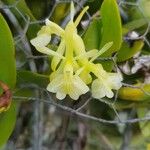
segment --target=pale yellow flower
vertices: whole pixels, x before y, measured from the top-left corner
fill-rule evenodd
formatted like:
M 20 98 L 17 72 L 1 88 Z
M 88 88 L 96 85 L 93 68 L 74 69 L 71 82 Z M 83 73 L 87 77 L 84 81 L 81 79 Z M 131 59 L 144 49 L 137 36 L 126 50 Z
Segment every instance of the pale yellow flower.
M 47 90 L 53 93 L 56 93 L 56 97 L 59 99 L 64 99 L 68 94 L 72 99 L 76 100 L 78 99 L 80 95 L 87 93 L 89 91 L 89 87 L 82 81 L 77 72 L 78 68 L 80 70 L 79 66 L 77 62 L 74 58 L 74 49 L 75 45 L 77 45 L 76 39 L 80 38 L 80 40 L 81 40 L 80 36 L 78 36 L 76 28 L 86 10 L 89 8 L 87 7 L 83 9 L 83 10 L 77 18 L 75 22 L 73 22 L 74 12 L 74 6 L 72 2 L 71 5 L 71 16 L 70 20 L 66 26 L 64 30 L 56 24 L 46 19 L 46 26 L 42 27 L 42 29 L 38 32 L 37 37 L 32 40 L 31 41 L 32 45 L 40 52 L 45 53 L 43 54 L 53 55 L 52 61 L 51 63 L 51 67 L 53 71 L 50 77 L 50 82 L 48 86 L 47 85 Z M 51 34 L 55 34 L 61 37 L 61 41 L 56 52 L 52 50 L 47 47 L 50 42 L 51 36 Z M 59 64 L 61 60 L 61 64 L 59 66 Z M 77 47 L 81 49 L 83 48 L 79 47 Z
M 122 85 L 121 83 L 122 79 L 122 75 L 121 77 L 120 73 L 110 73 L 104 72 L 104 70 L 100 70 L 104 68 L 101 67 L 101 68 L 97 68 L 99 69 L 99 73 L 98 78 L 93 81 L 92 84 L 92 95 L 93 97 L 98 99 L 102 98 L 106 96 L 106 97 L 111 98 L 115 95 L 114 94 L 112 90 L 112 89 L 114 90 L 118 90 Z
M 110 42 L 106 44 L 100 51 L 92 50 L 88 52 L 84 53 L 83 54 L 78 56 L 78 58 L 82 58 L 81 60 L 83 64 L 84 68 L 80 75 L 80 76 L 85 83 L 87 84 L 92 83 L 91 89 L 93 97 L 98 99 L 102 98 L 106 96 L 106 97 L 111 98 L 114 96 L 112 89 L 114 90 L 118 90 L 122 85 L 121 81 L 123 80 L 123 79 L 120 73 L 109 73 L 104 70 L 101 64 L 94 64 L 93 61 L 102 54 L 106 51 L 111 47 L 113 43 L 111 42 Z M 91 73 L 93 73 L 94 74 L 96 78 L 93 82 L 92 81 Z M 89 61 L 85 60 L 87 59 L 90 58 L 90 60 Z
M 88 86 L 85 84 L 77 74 L 73 74 L 73 70 L 72 65 L 68 64 L 66 65 L 65 66 L 63 71 L 65 72 L 56 75 L 56 76 L 49 84 L 47 88 L 47 90 L 53 93 L 56 93 L 56 97 L 61 100 L 65 98 L 67 94 L 68 95 L 73 99 L 76 100 L 78 99 L 80 95 L 87 93 L 89 90 Z
M 51 39 L 51 28 L 48 26 L 44 26 L 44 28 L 43 26 L 39 32 L 38 31 L 37 37 L 33 39 L 30 41 L 33 46 L 40 52 L 45 54 L 50 55 L 56 56 L 62 59 L 63 58 L 64 58 L 62 55 L 48 48 L 47 46 L 49 43 Z
M 113 42 L 106 43 L 106 45 L 99 51 L 95 49 L 91 50 L 87 52 L 82 38 L 78 35 L 77 30 L 77 26 L 85 12 L 87 11 L 88 7 L 84 8 L 75 21 L 74 21 L 74 6 L 72 1 L 71 6 L 70 20 L 64 29 L 59 26 L 55 23 L 50 21 L 51 20 L 46 19 L 46 25 L 42 27 L 40 31 L 38 32 L 37 37 L 31 40 L 32 45 L 40 52 L 48 55 L 52 55 L 51 66 L 53 72 L 51 73 L 50 78 L 50 82 L 47 87 L 47 90 L 53 93 L 56 93 L 56 97 L 61 100 L 65 98 L 68 94 L 72 99 L 76 100 L 83 94 L 87 93 L 89 91 L 89 87 L 87 85 L 91 83 L 92 93 L 93 98 L 100 98 L 105 97 L 112 98 L 114 94 L 112 90 L 117 90 L 121 87 L 121 83 L 122 79 L 121 75 L 117 73 L 107 73 L 103 68 L 101 64 L 93 64 L 94 60 L 98 58 L 102 54 L 108 50 L 112 46 Z M 54 34 L 60 37 L 60 43 L 56 51 L 51 50 L 48 46 L 51 40 L 51 35 Z M 97 78 L 93 81 L 93 77 L 91 73 Z

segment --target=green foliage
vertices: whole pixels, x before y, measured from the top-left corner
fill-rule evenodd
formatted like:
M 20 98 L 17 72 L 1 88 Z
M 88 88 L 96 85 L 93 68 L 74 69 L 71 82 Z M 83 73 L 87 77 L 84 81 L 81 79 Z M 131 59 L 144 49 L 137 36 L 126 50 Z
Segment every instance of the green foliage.
M 139 123 L 141 131 L 143 135 L 144 136 L 148 138 L 150 137 L 150 131 L 149 133 L 150 126 L 150 122 L 146 121 L 147 122 L 141 122 Z M 149 115 L 150 112 L 148 108 L 142 107 L 144 108 L 139 108 L 137 109 L 137 113 L 139 118 L 142 118 Z
M 52 16 L 52 20 L 55 20 L 53 21 L 59 24 L 60 24 L 60 23 L 65 16 L 66 16 L 69 11 L 70 7 L 71 6 L 65 3 L 61 3 L 56 6 L 58 7 L 56 7 L 54 12 Z
M 93 49 L 99 49 L 99 47 L 101 36 L 101 31 L 102 25 L 101 20 L 97 19 L 93 19 L 93 20 L 90 24 L 85 34 L 83 39 L 86 47 L 86 49 L 90 50 Z
M 43 1 L 39 0 L 35 0 L 29 1 L 27 0 L 26 2 L 27 4 L 26 9 L 27 7 L 30 11 L 32 15 L 33 16 L 37 19 L 39 19 L 44 16 L 47 9 L 45 8 L 47 7 L 45 2 L 44 4 Z
M 121 46 L 122 42 L 122 31 L 121 20 L 119 11 L 118 6 L 115 0 L 105 0 L 102 4 L 100 11 L 100 14 L 102 18 L 98 19 L 94 19 L 90 25 L 89 26 L 87 31 L 84 36 L 84 41 L 87 49 L 94 49 L 92 48 L 100 49 L 108 42 L 112 41 L 113 43 L 113 45 L 108 51 L 101 55 L 101 57 L 110 57 L 114 52 L 119 50 Z M 108 61 L 102 63 L 105 70 L 110 71 L 112 70 L 113 66 L 113 65 L 112 61 Z
M 16 70 L 14 47 L 13 39 L 11 33 L 10 29 L 9 29 L 7 24 L 2 15 L 0 15 L 0 69 L 1 67 L 0 72 L 0 79 L 7 84 L 13 89 L 16 81 Z
M 34 84 L 39 86 L 40 87 L 46 88 L 47 84 L 48 86 L 49 80 L 49 76 L 39 74 L 35 73 L 30 72 L 32 71 L 27 71 L 23 70 L 25 71 L 17 71 L 17 84 L 18 86 L 24 84 Z
M 145 44 L 143 40 L 134 40 L 131 44 L 126 41 L 122 41 L 122 37 L 126 35 L 130 31 L 137 31 L 141 36 L 145 30 L 150 17 L 149 0 L 139 0 L 139 6 L 144 14 L 141 14 L 137 6 L 132 7 L 124 4 L 122 8 L 123 8 L 129 17 L 121 23 L 121 19 L 120 12 L 118 7 L 117 0 L 101 0 L 97 1 L 91 0 L 85 3 L 89 5 L 89 13 L 93 19 L 90 23 L 83 37 L 86 49 L 88 50 L 95 49 L 101 49 L 106 43 L 112 41 L 114 45 L 100 57 L 112 57 L 114 53 L 116 53 L 118 66 L 126 61 L 133 63 L 131 58 L 138 52 L 145 53 L 145 55 L 149 55 L 149 47 Z M 20 96 L 27 97 L 25 100 L 29 97 L 36 97 L 35 91 L 28 88 L 19 89 L 24 85 L 34 85 L 45 89 L 49 83 L 49 76 L 31 72 L 27 62 L 23 67 L 17 71 L 17 86 L 15 87 L 16 81 L 16 69 L 13 38 L 6 22 L 2 15 L 0 15 L 0 79 L 8 85 L 13 92 L 14 87 L 19 92 L 15 92 L 14 96 Z M 118 113 L 122 115 L 130 115 L 129 111 L 134 108 L 136 112 L 136 117 L 142 118 L 149 114 L 149 109 L 150 104 L 149 101 L 150 97 L 148 93 L 150 92 L 150 84 L 144 85 L 142 90 L 138 88 L 127 87 L 123 87 L 119 90 L 118 97 L 113 106 Z M 122 137 L 125 132 L 119 130 L 121 126 L 122 129 L 126 125 L 110 125 L 95 123 L 97 122 L 89 122 L 90 128 L 87 135 L 87 140 L 86 149 L 89 150 L 103 149 L 103 145 L 106 145 L 105 149 L 120 149 L 120 145 L 122 144 Z M 17 5 L 9 9 L 15 16 L 22 29 L 26 26 L 27 22 L 23 18 L 29 16 L 31 21 L 36 21 L 41 18 L 45 18 L 51 11 L 54 5 L 51 5 L 51 0 L 46 1 L 34 0 L 32 1 L 20 0 Z M 101 119 L 111 120 L 116 119 L 116 114 L 112 108 L 108 103 L 112 103 L 114 99 L 108 99 L 104 98 L 101 102 L 97 100 L 91 100 L 90 103 L 86 104 L 86 110 L 89 114 Z M 5 144 L 13 130 L 16 120 L 16 114 L 17 104 L 13 102 L 9 110 L 0 114 L 0 148 Z M 133 125 L 131 146 L 145 144 L 150 135 L 149 131 L 150 123 L 146 122 L 140 122 Z M 50 18 L 51 21 L 61 24 L 64 18 L 68 15 L 69 3 L 61 2 L 57 4 Z M 35 37 L 41 26 L 38 24 L 30 24 L 26 35 L 27 41 Z M 47 59 L 40 58 L 39 60 L 34 60 L 35 63 L 39 72 L 49 72 L 42 66 L 47 65 Z M 144 80 L 143 74 L 129 75 L 123 78 L 130 83 L 135 83 L 139 78 Z M 106 71 L 112 71 L 114 64 L 112 61 L 107 60 L 106 62 L 101 62 Z M 75 108 L 78 108 L 84 99 L 85 102 L 87 94 L 75 102 Z M 44 106 L 43 118 L 45 122 L 49 119 L 56 118 L 54 114 L 49 114 L 52 116 L 47 119 L 45 113 L 47 111 Z M 15 3 L 15 0 L 1 0 L 6 5 L 11 5 Z M 59 101 L 58 104 L 66 105 L 69 104 L 67 100 Z M 20 58 L 23 57 L 25 62 L 27 58 L 22 51 L 23 56 L 16 56 Z M 37 53 L 32 48 L 33 58 Z M 76 119 L 72 124 L 78 126 Z M 141 86 L 144 84 L 135 84 L 132 86 Z M 14 7 L 18 9 L 22 14 L 18 13 Z M 79 123 L 84 122 L 83 120 L 78 119 Z M 76 134 L 78 130 L 74 129 L 74 134 Z M 100 9 L 100 16 L 97 17 L 97 12 L 99 13 Z M 0 96 L 3 91 L 0 87 Z M 21 42 L 16 46 L 21 47 Z M 77 27 L 81 30 L 81 25 Z M 55 45 L 50 45 L 49 48 L 54 49 L 50 47 Z M 74 6 L 78 6 L 77 2 Z M 11 31 L 15 31 L 13 27 Z M 147 39 L 150 38 L 148 34 Z M 54 40 L 53 43 L 58 42 Z M 95 60 L 98 62 L 101 60 Z M 45 94 L 42 98 L 44 99 Z M 49 59 L 51 62 L 51 57 Z
M 122 87 L 119 91 L 119 96 L 118 94 L 119 98 L 120 98 L 124 100 L 135 101 L 140 101 L 149 100 L 150 96 L 145 92 L 148 92 L 149 94 L 150 90 L 150 84 L 146 84 L 143 86 L 143 90 L 140 88 L 137 87 L 140 87 L 143 85 L 140 83 L 136 84 L 135 87 L 136 87 L 138 88 L 127 87 Z
M 87 49 L 91 49 L 95 48 L 100 49 L 108 42 L 113 42 L 113 46 L 106 52 L 101 56 L 111 56 L 112 53 L 120 49 L 122 41 L 122 33 L 121 20 L 119 11 L 118 6 L 115 0 L 105 0 L 102 4 L 100 11 L 100 14 L 102 18 L 98 19 L 94 19 L 90 25 L 89 26 L 84 36 L 84 41 Z
M 118 6 L 116 0 L 104 0 L 101 7 L 100 12 L 102 19 L 102 23 L 103 27 L 102 32 L 102 37 L 101 42 L 99 47 L 102 48 L 106 43 L 111 41 L 113 42 L 113 46 L 106 52 L 102 55 L 105 56 L 111 56 L 112 53 L 119 50 L 121 46 L 122 40 L 122 33 L 121 20 L 119 11 Z
M 139 28 L 147 24 L 147 21 L 143 18 L 139 18 L 141 19 L 137 19 L 129 22 L 123 26 L 123 27 L 127 29 L 127 31 L 131 31 Z
M 144 13 L 144 16 L 148 19 L 150 19 L 150 8 L 149 10 L 150 6 L 150 1 L 148 0 L 140 0 L 139 3 L 143 13 Z
M 16 79 L 16 67 L 15 60 L 14 45 L 13 40 L 10 29 L 9 28 L 5 20 L 1 14 L 0 15 L 0 80 L 7 84 L 11 89 L 11 90 L 15 87 Z M 13 104 L 11 105 L 9 110 L 0 114 L 0 147 L 7 141 L 14 127 L 16 118 L 16 105 L 13 101 Z
M 17 106 L 16 108 L 17 105 L 14 101 L 11 105 L 11 107 L 7 111 L 0 114 L 0 130 L 1 128 L 0 135 L 0 148 L 6 143 L 8 139 L 14 128 L 16 120 L 16 110 Z
M 117 59 L 118 62 L 121 62 L 127 60 L 132 57 L 139 51 L 141 50 L 144 44 L 143 40 L 139 40 L 132 43 L 134 44 L 130 46 L 127 42 L 123 42 L 122 46 L 118 52 Z

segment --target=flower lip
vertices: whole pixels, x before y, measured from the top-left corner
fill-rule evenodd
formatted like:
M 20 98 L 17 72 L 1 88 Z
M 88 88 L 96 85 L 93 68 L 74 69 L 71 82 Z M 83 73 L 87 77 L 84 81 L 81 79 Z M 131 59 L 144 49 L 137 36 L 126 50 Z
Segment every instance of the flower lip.
M 102 98 L 106 96 L 106 97 L 111 98 L 114 96 L 114 92 L 113 94 L 112 89 L 117 90 L 122 86 L 122 83 L 121 82 L 123 79 L 120 73 L 106 73 L 106 74 L 104 77 L 103 75 L 98 77 L 98 78 L 93 81 L 92 86 L 92 95 L 93 97 L 98 99 L 101 98 Z
M 56 93 L 56 97 L 61 100 L 62 99 L 63 99 L 67 96 L 65 95 L 69 95 L 72 99 L 76 100 L 83 94 L 87 93 L 89 90 L 88 86 L 83 82 L 79 76 L 75 74 L 76 75 L 71 74 L 71 70 L 67 70 L 63 73 L 64 74 L 60 74 L 55 77 L 49 84 L 47 88 L 47 90 L 53 93 Z M 69 66 L 66 66 L 67 69 L 68 69 L 67 67 Z

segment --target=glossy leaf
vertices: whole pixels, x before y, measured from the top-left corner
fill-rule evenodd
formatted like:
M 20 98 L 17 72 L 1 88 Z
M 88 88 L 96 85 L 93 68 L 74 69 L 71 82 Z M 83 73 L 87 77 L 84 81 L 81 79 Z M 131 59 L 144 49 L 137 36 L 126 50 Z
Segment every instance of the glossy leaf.
M 18 104 L 13 103 L 9 109 L 8 111 L 7 109 L 7 111 L 0 114 L 0 148 L 6 143 L 9 137 L 12 132 L 15 125 L 16 119 L 16 105 Z
M 146 84 L 143 86 L 143 90 L 138 88 L 126 87 L 122 87 L 119 91 L 118 95 L 120 99 L 132 101 L 140 101 L 149 100 L 150 96 L 147 94 L 145 93 L 148 92 L 149 94 L 150 90 L 150 84 Z M 133 86 L 139 87 L 142 86 L 142 85 L 143 84 L 139 83 Z
M 15 60 L 14 45 L 13 40 L 10 29 L 9 28 L 6 22 L 1 14 L 0 15 L 0 80 L 1 80 L 6 83 L 6 84 L 10 86 L 11 89 L 13 89 L 15 85 L 16 81 L 16 73 Z
M 87 50 L 95 49 L 99 49 L 100 40 L 101 36 L 101 31 L 102 25 L 100 20 L 94 19 L 89 26 L 85 34 L 83 39 Z
M 9 28 L 5 20 L 1 14 L 0 15 L 0 80 L 3 82 L 8 85 L 8 86 L 11 90 L 14 88 L 16 81 L 16 73 L 15 60 L 14 45 L 13 40 L 10 29 Z M 8 111 L 1 113 L 0 114 L 0 147 L 7 141 L 14 127 L 15 122 L 16 118 L 16 113 L 15 104 L 13 103 Z M 2 94 L 1 92 L 0 95 Z
M 122 46 L 118 52 L 117 59 L 118 62 L 121 62 L 126 60 L 134 56 L 137 52 L 141 50 L 144 45 L 144 44 L 143 40 L 139 40 L 132 43 L 134 44 L 130 46 L 130 44 L 125 42 L 123 42 Z
M 147 24 L 147 23 L 146 19 L 142 18 L 141 19 L 137 19 L 132 21 L 128 23 L 123 26 L 125 28 L 129 30 L 127 31 L 131 31 L 141 27 Z
M 122 41 L 122 33 L 121 20 L 118 5 L 116 0 L 104 0 L 101 7 L 100 12 L 100 14 L 102 18 L 102 23 L 103 27 L 102 32 L 102 39 L 100 44 L 100 48 L 101 48 L 108 42 L 113 42 L 113 46 L 106 52 L 101 56 L 111 56 L 112 53 L 120 49 Z
M 50 3 L 48 2 L 46 3 L 40 0 L 34 0 L 30 1 L 24 1 L 26 2 L 28 7 L 31 11 L 33 15 L 36 19 L 40 19 L 45 15 L 47 11 L 47 7 L 49 7 Z
M 150 1 L 148 0 L 140 0 L 139 3 L 140 6 L 144 15 L 147 19 L 150 19 Z
M 60 23 L 67 14 L 70 8 L 68 4 L 67 6 L 67 3 L 60 3 L 59 5 L 59 2 L 55 9 L 51 17 L 55 22 L 55 23 L 60 24 Z

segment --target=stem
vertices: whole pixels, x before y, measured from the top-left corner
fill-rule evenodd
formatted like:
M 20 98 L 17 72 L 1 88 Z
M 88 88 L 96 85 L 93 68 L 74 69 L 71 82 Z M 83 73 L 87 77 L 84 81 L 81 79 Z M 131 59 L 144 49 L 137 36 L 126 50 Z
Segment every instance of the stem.
M 62 124 L 59 130 L 58 137 L 59 145 L 58 150 L 66 150 L 65 143 L 67 135 L 67 131 L 69 126 L 70 118 L 71 113 L 70 115 L 70 113 L 66 113 L 65 115 L 64 113 L 62 120 Z M 67 104 L 63 104 L 71 108 L 75 107 L 74 106 L 74 102 L 71 101 L 69 97 L 68 99 L 65 99 L 68 101 L 64 102 Z
M 58 140 L 60 144 L 59 143 L 59 148 L 57 149 L 61 150 L 65 150 L 65 145 L 66 135 L 70 120 L 70 115 L 69 114 L 65 114 L 63 117 L 62 122 L 62 124 L 60 128 Z

